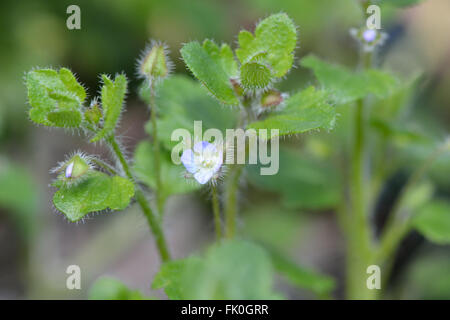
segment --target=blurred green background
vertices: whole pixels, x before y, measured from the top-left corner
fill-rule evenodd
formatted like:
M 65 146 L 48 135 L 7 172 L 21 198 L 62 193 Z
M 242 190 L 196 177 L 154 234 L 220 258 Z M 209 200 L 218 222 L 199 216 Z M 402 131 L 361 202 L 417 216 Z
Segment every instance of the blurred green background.
M 299 46 L 295 57 L 300 58 L 312 52 L 324 59 L 353 67 L 357 58 L 357 46 L 349 34 L 349 29 L 363 25 L 364 20 L 356 0 L 167 0 L 25 1 L 1 1 L 0 8 L 0 299 L 37 298 L 85 298 L 93 281 L 100 275 L 111 275 L 148 295 L 164 297 L 161 291 L 150 291 L 150 284 L 159 267 L 158 256 L 144 220 L 134 206 L 123 212 L 91 216 L 85 223 L 71 224 L 52 208 L 49 170 L 68 153 L 76 149 L 109 157 L 104 147 L 88 145 L 79 135 L 71 136 L 59 130 L 50 130 L 32 125 L 27 118 L 26 90 L 23 81 L 23 74 L 34 67 L 69 67 L 87 88 L 91 98 L 97 95 L 99 74 L 125 72 L 130 80 L 127 110 L 119 129 L 131 153 L 138 141 L 146 138 L 144 126 L 149 114 L 145 105 L 137 97 L 139 82 L 135 76 L 136 60 L 150 38 L 163 40 L 169 45 L 176 73 L 188 73 L 178 53 L 182 43 L 207 38 L 235 45 L 237 32 L 242 28 L 253 30 L 255 22 L 271 13 L 286 12 L 299 27 Z M 414 7 L 398 10 L 386 5 L 382 9 L 382 28 L 391 36 L 380 54 L 379 64 L 390 68 L 398 74 L 408 76 L 420 73 L 424 75 L 409 112 L 413 114 L 418 126 L 437 139 L 443 137 L 450 127 L 450 21 L 450 2 L 446 0 L 431 0 Z M 280 194 L 262 181 L 254 181 L 242 191 L 240 227 L 245 233 L 282 249 L 304 265 L 334 276 L 339 280 L 343 277 L 344 250 L 342 237 L 337 228 L 333 211 L 311 204 L 307 210 L 295 204 L 304 200 L 288 192 Z M 450 247 L 436 247 L 422 240 L 413 248 L 414 258 L 409 257 L 406 266 L 399 269 L 393 292 L 395 298 L 450 298 Z M 175 257 L 181 258 L 200 248 L 213 239 L 213 226 L 205 196 L 201 192 L 192 195 L 171 197 L 165 227 Z M 303 88 L 314 80 L 308 70 L 296 67 L 281 85 L 282 90 L 289 92 Z M 329 145 L 322 143 L 321 135 L 312 135 L 284 143 L 300 145 L 313 153 L 326 155 Z M 434 176 L 438 193 L 445 198 L 450 195 L 449 162 L 442 161 Z M 82 290 L 66 290 L 66 267 L 72 264 L 80 265 L 82 272 Z M 66 25 L 66 7 L 75 3 L 81 7 L 81 30 L 67 30 Z M 280 280 L 276 284 L 288 299 L 311 298 L 308 293 L 293 288 Z M 407 168 L 412 158 L 406 152 L 398 166 Z M 292 187 L 311 190 L 307 182 L 297 181 Z M 316 189 L 331 202 L 335 195 Z M 281 168 L 289 166 L 289 155 L 282 159 Z M 334 295 L 342 298 L 341 280 Z M 322 181 L 330 176 L 322 173 Z

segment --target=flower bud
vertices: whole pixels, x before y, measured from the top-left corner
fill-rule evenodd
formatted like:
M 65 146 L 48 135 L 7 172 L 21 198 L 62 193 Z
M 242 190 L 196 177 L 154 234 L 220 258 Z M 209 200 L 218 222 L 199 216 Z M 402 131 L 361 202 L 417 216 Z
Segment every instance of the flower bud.
M 84 180 L 84 179 L 93 168 L 91 164 L 91 157 L 86 155 L 82 153 L 76 153 L 67 160 L 62 162 L 55 168 L 50 171 L 54 173 L 59 173 L 54 185 L 59 187 L 64 186 L 70 186 L 79 183 Z
M 277 106 L 283 102 L 283 98 L 282 94 L 278 90 L 272 89 L 263 93 L 261 97 L 261 102 L 260 102 L 262 107 L 265 108 L 276 106 Z
M 139 60 L 138 67 L 138 73 L 143 77 L 150 80 L 157 79 L 161 79 L 167 77 L 171 70 L 172 63 L 168 58 L 166 45 L 155 41 L 152 41 L 150 45 L 143 53 Z
M 102 118 L 102 114 L 98 104 L 97 100 L 93 100 L 91 103 L 91 105 L 88 110 L 85 111 L 84 115 L 86 120 L 90 123 L 95 125 L 99 123 L 100 119 Z

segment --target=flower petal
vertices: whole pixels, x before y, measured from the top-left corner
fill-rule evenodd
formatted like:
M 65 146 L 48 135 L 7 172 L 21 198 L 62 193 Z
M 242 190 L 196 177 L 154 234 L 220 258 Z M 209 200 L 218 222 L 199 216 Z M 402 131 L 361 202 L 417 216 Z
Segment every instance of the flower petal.
M 191 173 L 194 173 L 199 170 L 198 169 L 197 165 L 195 164 L 194 157 L 195 159 L 193 151 L 190 149 L 184 151 L 181 157 L 181 160 L 187 171 Z
M 201 184 L 205 184 L 206 183 L 211 179 L 214 174 L 214 171 L 210 169 L 200 169 L 199 171 L 194 174 L 194 178 Z
M 209 146 L 213 144 L 208 143 L 210 142 L 205 141 L 201 141 L 201 142 L 196 143 L 193 148 L 193 149 L 195 153 L 203 153 L 205 149 L 209 147 Z

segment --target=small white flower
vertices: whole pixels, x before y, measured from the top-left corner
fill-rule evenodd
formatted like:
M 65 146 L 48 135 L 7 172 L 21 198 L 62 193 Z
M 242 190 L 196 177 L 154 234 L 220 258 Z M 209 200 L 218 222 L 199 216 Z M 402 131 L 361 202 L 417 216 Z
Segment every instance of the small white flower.
M 181 160 L 187 171 L 192 174 L 195 179 L 201 184 L 206 184 L 211 178 L 215 179 L 223 163 L 223 150 L 215 145 L 205 141 L 203 141 L 195 144 L 193 149 L 189 149 L 184 151 L 181 157 Z

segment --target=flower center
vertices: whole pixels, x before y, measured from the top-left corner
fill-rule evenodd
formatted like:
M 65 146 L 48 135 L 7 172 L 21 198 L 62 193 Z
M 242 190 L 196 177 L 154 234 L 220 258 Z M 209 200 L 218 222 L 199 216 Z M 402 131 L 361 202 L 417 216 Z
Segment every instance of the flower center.
M 202 162 L 202 166 L 206 168 L 210 168 L 214 166 L 214 162 L 210 159 L 204 159 Z

